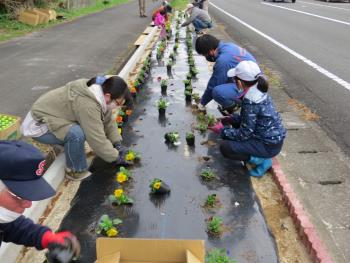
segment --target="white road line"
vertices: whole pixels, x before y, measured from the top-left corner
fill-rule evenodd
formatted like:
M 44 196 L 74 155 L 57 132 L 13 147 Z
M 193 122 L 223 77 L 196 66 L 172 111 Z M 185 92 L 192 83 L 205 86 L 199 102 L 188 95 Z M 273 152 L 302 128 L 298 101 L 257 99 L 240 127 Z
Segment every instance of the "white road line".
M 328 5 L 320 4 L 313 3 L 309 2 L 302 1 L 298 1 L 298 3 L 303 3 L 312 5 L 325 7 L 330 8 L 342 10 L 350 11 L 350 9 L 346 8 L 337 7 Z
M 269 36 L 262 32 L 235 16 L 222 9 L 211 2 L 210 1 L 210 5 L 211 5 L 223 13 L 240 23 L 258 34 L 263 37 L 270 41 L 276 45 L 289 53 L 299 59 L 319 72 L 329 78 L 336 82 L 345 88 L 350 91 L 350 83 L 342 79 L 310 60 L 293 50 Z
M 330 21 L 342 24 L 349 25 L 350 25 L 350 23 L 348 22 L 343 21 L 326 17 L 302 11 L 293 9 L 280 6 L 268 3 L 263 3 L 262 1 L 261 5 L 262 4 L 274 7 L 291 11 L 307 15 L 319 18 Z

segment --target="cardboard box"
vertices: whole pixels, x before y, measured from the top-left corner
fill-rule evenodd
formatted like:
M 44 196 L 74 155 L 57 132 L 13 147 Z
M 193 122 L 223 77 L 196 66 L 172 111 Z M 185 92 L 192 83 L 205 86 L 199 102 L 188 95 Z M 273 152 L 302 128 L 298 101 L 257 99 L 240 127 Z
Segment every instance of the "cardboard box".
M 97 254 L 97 263 L 204 263 L 205 257 L 205 249 L 204 240 L 173 240 L 151 239 L 140 239 L 118 238 L 98 238 L 96 242 Z
M 33 9 L 29 11 L 36 14 L 39 16 L 39 24 L 46 23 L 50 22 L 49 21 L 50 16 L 47 14 L 43 12 L 38 9 L 34 9 L 36 8 Z
M 22 11 L 24 12 L 21 12 L 18 18 L 18 21 L 22 22 L 22 23 L 34 26 L 37 26 L 39 22 L 39 17 L 38 15 L 27 11 Z
M 57 15 L 55 10 L 51 9 L 36 9 L 38 10 L 48 15 L 49 15 L 49 19 L 50 21 L 55 20 L 56 20 Z
M 21 137 L 20 130 L 20 126 L 21 118 L 16 116 L 5 114 L 8 116 L 15 118 L 16 120 L 13 124 L 4 130 L 0 131 L 0 140 L 17 140 Z M 1 112 L 0 114 L 1 116 Z

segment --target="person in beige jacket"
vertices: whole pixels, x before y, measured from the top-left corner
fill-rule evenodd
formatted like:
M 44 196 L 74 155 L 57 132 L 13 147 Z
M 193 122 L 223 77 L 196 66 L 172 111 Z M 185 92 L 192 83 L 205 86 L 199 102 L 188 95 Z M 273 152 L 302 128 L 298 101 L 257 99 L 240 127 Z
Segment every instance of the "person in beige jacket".
M 126 148 L 122 147 L 120 143 L 122 139 L 117 130 L 114 122 L 112 118 L 112 110 L 118 106 L 122 106 L 126 100 L 132 100 L 126 82 L 118 76 L 114 76 L 107 79 L 103 76 L 98 76 L 91 79 L 81 79 L 70 82 L 64 86 L 50 91 L 40 97 L 33 105 L 30 111 L 23 122 L 21 129 L 23 134 L 31 137 L 37 141 L 47 144 L 58 144 L 64 146 L 66 161 L 66 178 L 73 180 L 81 180 L 89 176 L 88 166 L 84 149 L 84 144 L 86 140 L 95 154 L 107 162 L 126 165 L 125 160 Z

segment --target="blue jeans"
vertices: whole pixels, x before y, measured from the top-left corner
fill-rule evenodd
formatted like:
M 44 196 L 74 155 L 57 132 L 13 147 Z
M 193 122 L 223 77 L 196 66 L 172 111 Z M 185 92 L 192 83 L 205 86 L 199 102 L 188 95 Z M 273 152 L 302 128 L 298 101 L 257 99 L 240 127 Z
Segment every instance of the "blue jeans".
M 75 172 L 81 172 L 87 170 L 88 166 L 85 153 L 84 144 L 85 140 L 86 140 L 84 132 L 79 124 L 73 124 L 70 128 L 66 136 L 63 141 L 59 140 L 53 133 L 49 132 L 39 137 L 32 138 L 37 141 L 44 144 L 48 144 L 52 145 L 55 144 L 64 146 L 65 155 L 66 159 L 66 166 Z
M 233 83 L 227 83 L 229 84 L 225 84 L 219 85 L 214 87 L 212 91 L 212 96 L 214 100 L 224 108 L 226 108 L 233 105 L 239 98 L 241 94 L 237 89 L 236 85 Z
M 210 28 L 212 27 L 212 23 L 210 22 L 204 22 L 201 20 L 197 18 L 193 20 L 192 23 L 195 28 L 195 31 L 198 32 L 202 30 L 203 29 Z
M 230 159 L 234 160 L 245 161 L 249 161 L 250 157 L 253 156 L 263 158 L 271 158 L 279 154 L 281 150 L 283 145 L 283 141 L 277 144 L 273 145 L 268 145 L 259 140 L 255 139 L 250 139 L 245 141 L 238 141 L 224 140 L 220 146 L 220 150 L 223 156 Z

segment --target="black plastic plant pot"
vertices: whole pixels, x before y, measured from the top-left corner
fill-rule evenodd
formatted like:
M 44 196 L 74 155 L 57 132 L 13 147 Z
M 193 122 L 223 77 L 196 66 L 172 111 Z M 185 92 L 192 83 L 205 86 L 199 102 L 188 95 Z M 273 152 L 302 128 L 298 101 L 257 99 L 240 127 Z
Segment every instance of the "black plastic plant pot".
M 165 85 L 161 86 L 161 92 L 162 94 L 166 94 L 167 92 L 167 87 L 168 86 Z
M 137 95 L 137 93 L 132 93 L 133 100 L 134 99 L 136 99 Z
M 158 109 L 159 113 L 160 116 L 164 116 L 166 112 L 166 109 L 164 108 L 160 108 Z
M 167 65 L 167 72 L 170 73 L 171 73 L 172 66 L 171 65 Z
M 191 102 L 192 100 L 192 95 L 185 95 L 185 99 L 187 102 Z
M 187 141 L 188 146 L 194 146 L 195 142 L 195 137 L 190 137 L 192 138 L 186 138 L 186 143 Z
M 160 188 L 158 189 L 154 189 L 153 195 L 154 194 L 166 194 L 170 193 L 171 189 L 170 188 L 166 183 L 162 181 L 161 184 Z

